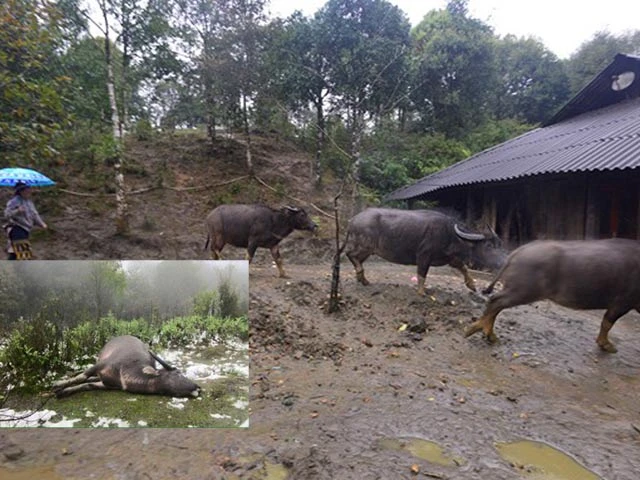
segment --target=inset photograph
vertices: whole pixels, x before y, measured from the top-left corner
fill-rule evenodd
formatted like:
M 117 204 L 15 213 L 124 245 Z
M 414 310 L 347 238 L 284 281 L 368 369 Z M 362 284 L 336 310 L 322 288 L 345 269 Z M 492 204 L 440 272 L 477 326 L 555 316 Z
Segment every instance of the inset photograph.
M 124 261 L 56 261 L 0 262 L 0 427 L 100 427 L 225 428 L 248 427 L 249 366 L 248 349 L 248 261 Z

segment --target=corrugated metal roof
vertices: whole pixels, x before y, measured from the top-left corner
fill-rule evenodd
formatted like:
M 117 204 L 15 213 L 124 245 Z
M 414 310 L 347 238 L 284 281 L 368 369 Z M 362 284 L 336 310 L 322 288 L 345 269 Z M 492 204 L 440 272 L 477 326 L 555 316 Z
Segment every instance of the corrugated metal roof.
M 536 129 L 506 142 L 486 150 L 452 166 L 422 179 L 412 185 L 397 190 L 388 196 L 386 200 L 405 200 L 450 187 L 517 179 L 535 175 L 640 168 L 640 58 L 618 54 L 613 62 L 549 121 L 545 127 Z M 608 100 L 617 103 L 591 110 L 597 102 L 591 101 L 581 104 L 578 100 L 590 98 L 588 93 L 605 95 L 604 84 L 610 90 L 612 72 L 623 73 L 631 68 L 630 61 L 634 62 L 635 68 L 639 70 L 635 80 L 629 90 L 636 98 L 628 99 L 609 96 Z

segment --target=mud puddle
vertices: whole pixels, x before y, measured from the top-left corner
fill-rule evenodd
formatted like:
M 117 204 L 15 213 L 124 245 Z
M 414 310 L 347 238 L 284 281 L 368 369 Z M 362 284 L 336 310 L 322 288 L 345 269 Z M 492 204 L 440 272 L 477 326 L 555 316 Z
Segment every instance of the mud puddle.
M 600 480 L 599 476 L 585 468 L 570 456 L 543 442 L 523 440 L 514 442 L 497 443 L 496 447 L 502 458 L 509 462 L 529 478 L 536 480 Z
M 378 441 L 378 447 L 386 450 L 401 451 L 406 451 L 416 458 L 427 461 L 431 463 L 443 466 L 458 466 L 463 464 L 464 460 L 458 457 L 452 456 L 445 454 L 444 450 L 438 443 L 414 437 L 405 437 L 401 438 L 385 438 Z
M 3 480 L 32 480 L 36 479 L 41 480 L 63 480 L 63 478 L 55 473 L 53 464 L 49 466 L 43 466 L 27 468 L 23 468 L 14 470 L 7 469 L 0 467 L 0 478 Z

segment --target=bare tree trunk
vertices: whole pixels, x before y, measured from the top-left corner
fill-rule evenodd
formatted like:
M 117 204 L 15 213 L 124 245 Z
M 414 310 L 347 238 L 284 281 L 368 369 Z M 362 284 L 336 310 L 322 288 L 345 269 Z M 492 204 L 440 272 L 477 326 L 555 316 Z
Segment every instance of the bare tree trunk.
M 340 277 L 340 258 L 343 250 L 346 245 L 346 239 L 341 249 L 340 244 L 340 230 L 338 206 L 338 201 L 342 194 L 344 183 L 344 181 L 339 192 L 334 198 L 335 234 L 335 252 L 332 269 L 332 278 L 329 302 L 327 308 L 327 313 L 333 313 L 339 310 L 340 306 L 340 297 L 339 293 Z
M 251 138 L 249 126 L 249 122 L 247 104 L 245 95 L 243 91 L 242 96 L 242 101 L 243 119 L 244 129 L 246 144 L 246 158 L 248 174 L 253 176 L 253 167 L 251 147 Z
M 128 207 L 126 197 L 126 189 L 122 167 L 123 156 L 122 147 L 122 133 L 120 120 L 117 107 L 115 88 L 115 82 L 109 35 L 109 26 L 106 5 L 101 1 L 101 8 L 103 13 L 105 25 L 105 57 L 107 69 L 107 86 L 112 118 L 113 137 L 115 146 L 114 159 L 116 194 L 116 230 L 119 235 L 128 231 Z
M 359 190 L 361 162 L 361 150 L 363 131 L 363 122 L 357 109 L 354 109 L 353 114 L 352 125 L 351 158 L 352 156 L 351 175 L 354 183 L 353 194 L 354 209 L 357 214 L 362 208 L 362 199 Z
M 311 178 L 316 188 L 321 187 L 321 171 L 322 169 L 321 160 L 325 142 L 325 122 L 322 101 L 322 99 L 316 106 L 317 121 L 316 142 L 316 151 L 315 158 L 311 166 Z

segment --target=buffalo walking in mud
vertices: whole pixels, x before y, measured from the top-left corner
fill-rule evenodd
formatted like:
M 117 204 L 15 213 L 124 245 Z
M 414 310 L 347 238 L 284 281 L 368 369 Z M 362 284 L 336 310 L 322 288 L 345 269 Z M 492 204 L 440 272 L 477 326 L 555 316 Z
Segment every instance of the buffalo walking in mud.
M 355 268 L 357 280 L 364 285 L 368 285 L 362 264 L 371 254 L 376 254 L 389 262 L 406 265 L 417 265 L 418 285 L 418 293 L 423 295 L 426 276 L 430 267 L 448 265 L 460 271 L 464 277 L 465 284 L 470 290 L 475 291 L 475 284 L 466 267 L 471 263 L 493 269 L 499 268 L 506 255 L 500 248 L 500 242 L 495 233 L 485 234 L 467 232 L 459 226 L 454 218 L 439 212 L 430 210 L 404 210 L 384 208 L 369 208 L 353 217 L 349 222 L 345 244 L 347 256 Z
M 318 227 L 309 217 L 304 209 L 288 206 L 277 210 L 261 204 L 229 204 L 216 207 L 206 218 L 207 238 L 205 249 L 210 245 L 212 259 L 221 259 L 221 251 L 226 244 L 247 249 L 247 259 L 251 262 L 257 249 L 261 247 L 270 249 L 272 257 L 277 266 L 280 277 L 286 277 L 278 244 L 294 230 L 305 230 L 315 232 Z
M 78 392 L 92 390 L 121 390 L 133 393 L 166 395 L 174 397 L 197 397 L 201 391 L 200 387 L 154 354 L 141 340 L 132 336 L 119 336 L 112 339 L 105 345 L 98 356 L 97 363 L 80 374 L 70 379 L 57 382 L 53 385 L 53 391 L 59 399 Z M 155 369 L 156 361 L 162 365 L 164 369 Z
M 618 239 L 585 241 L 537 241 L 522 246 L 510 254 L 505 264 L 492 282 L 482 293 L 490 293 L 498 280 L 502 280 L 504 289 L 491 296 L 481 317 L 466 329 L 465 337 L 482 331 L 491 344 L 497 340 L 493 328 L 496 317 L 503 309 L 547 299 L 566 307 L 579 310 L 606 309 L 596 342 L 602 350 L 613 353 L 617 350 L 608 338 L 608 333 L 618 319 L 633 309 L 640 311 L 640 243 L 634 240 Z

